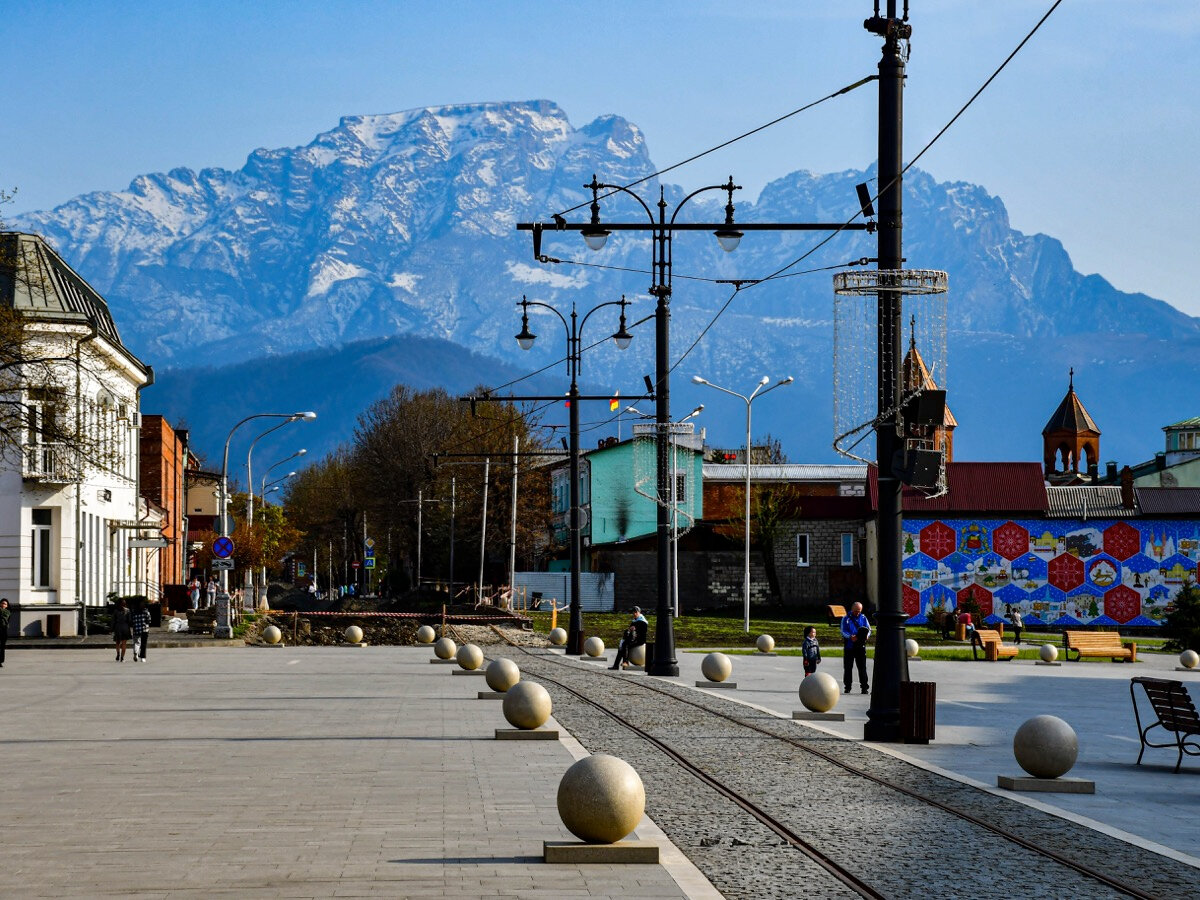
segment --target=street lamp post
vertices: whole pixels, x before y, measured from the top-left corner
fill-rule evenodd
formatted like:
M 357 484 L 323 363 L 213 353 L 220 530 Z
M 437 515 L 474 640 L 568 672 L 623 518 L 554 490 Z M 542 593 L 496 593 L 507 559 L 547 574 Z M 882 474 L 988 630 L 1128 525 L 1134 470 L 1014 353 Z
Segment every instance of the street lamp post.
M 540 252 L 544 231 L 575 231 L 580 233 L 591 250 L 600 250 L 612 231 L 650 232 L 652 239 L 652 284 L 648 292 L 656 299 L 656 373 L 655 380 L 656 422 L 660 430 L 656 436 L 658 513 L 657 528 L 657 597 L 654 654 L 649 674 L 674 677 L 679 671 L 675 653 L 669 589 L 670 579 L 670 518 L 666 503 L 669 493 L 669 478 L 667 430 L 670 422 L 669 381 L 671 368 L 669 353 L 669 302 L 672 291 L 672 246 L 674 233 L 684 231 L 707 231 L 713 234 L 724 251 L 731 252 L 738 246 L 745 230 L 792 231 L 838 231 L 873 230 L 873 223 L 831 224 L 807 223 L 734 223 L 733 191 L 739 189 L 731 177 L 726 184 L 710 185 L 687 194 L 675 207 L 668 220 L 664 189 L 660 186 L 657 220 L 646 201 L 625 186 L 600 183 L 594 175 L 591 183 L 583 186 L 592 192 L 590 221 L 573 224 L 560 215 L 548 223 L 519 223 L 516 228 L 532 232 L 534 258 L 541 263 L 556 261 Z M 675 222 L 680 210 L 696 195 L 713 190 L 727 191 L 725 221 L 718 223 Z M 601 223 L 599 215 L 600 190 L 608 192 L 605 197 L 620 193 L 633 197 L 646 213 L 650 223 Z
M 315 412 L 308 411 L 287 414 L 279 413 L 264 413 L 250 415 L 237 422 L 230 431 L 224 446 L 221 475 L 219 505 L 219 530 L 222 537 L 228 537 L 231 531 L 228 510 L 228 486 L 227 481 L 229 448 L 234 433 L 245 423 L 257 418 L 283 418 L 290 422 L 299 420 L 312 421 L 318 416 Z M 218 598 L 218 620 L 214 628 L 214 638 L 232 638 L 232 625 L 230 621 L 228 586 L 228 569 L 222 569 L 220 579 L 220 594 Z M 252 481 L 248 485 L 252 494 Z
M 271 471 L 277 467 L 289 461 L 306 455 L 307 450 L 302 448 L 293 454 L 274 463 L 266 469 L 261 479 L 260 497 L 264 494 L 267 482 L 267 478 Z M 291 472 L 286 477 L 293 477 L 297 472 Z
M 529 330 L 528 307 L 540 307 L 550 310 L 563 323 L 567 340 L 567 362 L 570 379 L 569 397 L 569 467 L 570 491 L 569 532 L 571 577 L 570 582 L 570 610 L 566 653 L 573 655 L 582 655 L 583 629 L 580 595 L 581 568 L 580 487 L 579 407 L 581 399 L 577 382 L 581 364 L 581 335 L 588 318 L 599 309 L 616 305 L 621 309 L 618 331 L 611 336 L 619 350 L 627 349 L 633 337 L 627 330 L 625 315 L 626 300 L 624 296 L 620 300 L 598 304 L 586 313 L 581 322 L 573 303 L 569 322 L 554 306 L 522 297 L 522 329 L 515 337 L 522 350 L 530 350 L 537 336 Z
M 711 383 L 697 374 L 693 379 L 694 383 L 705 385 L 724 393 L 745 401 L 746 410 L 745 494 L 744 569 L 744 629 L 747 634 L 750 630 L 750 584 L 751 502 L 751 409 L 753 401 L 775 389 L 793 382 L 794 378 L 790 375 L 763 389 L 771 379 L 767 376 L 763 376 L 751 394 L 747 396 Z

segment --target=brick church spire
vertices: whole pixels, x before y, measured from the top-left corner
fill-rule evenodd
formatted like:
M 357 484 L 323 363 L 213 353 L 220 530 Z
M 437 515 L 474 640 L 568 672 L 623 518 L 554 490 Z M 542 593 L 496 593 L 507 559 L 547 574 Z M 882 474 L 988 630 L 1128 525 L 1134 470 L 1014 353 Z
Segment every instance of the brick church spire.
M 1047 480 L 1056 483 L 1076 483 L 1097 478 L 1100 430 L 1076 394 L 1073 383 L 1073 367 L 1069 372 L 1068 391 L 1042 431 L 1045 473 Z M 1086 456 L 1086 465 L 1080 467 Z

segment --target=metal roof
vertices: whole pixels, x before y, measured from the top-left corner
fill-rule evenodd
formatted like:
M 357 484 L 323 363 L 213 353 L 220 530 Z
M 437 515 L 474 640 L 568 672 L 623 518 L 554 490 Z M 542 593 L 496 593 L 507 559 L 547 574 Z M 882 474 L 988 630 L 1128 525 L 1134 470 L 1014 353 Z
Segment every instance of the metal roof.
M 1147 516 L 1162 515 L 1200 515 L 1200 488 L 1189 487 L 1177 488 L 1143 488 L 1139 487 L 1134 489 L 1136 500 L 1142 514 Z
M 828 465 L 806 464 L 789 464 L 759 465 L 753 464 L 748 467 L 751 481 L 810 482 L 861 482 L 866 479 L 868 466 L 841 464 Z M 746 465 L 717 463 L 703 465 L 703 480 L 708 481 L 746 481 Z
M 1048 506 L 1046 514 L 1048 518 L 1073 518 L 1077 519 L 1100 518 L 1133 518 L 1138 516 L 1137 508 L 1126 508 L 1122 501 L 1122 490 L 1120 486 L 1076 485 L 1072 486 L 1051 486 L 1046 488 Z
M 953 462 L 946 465 L 947 493 L 933 499 L 911 488 L 905 487 L 902 496 L 902 508 L 905 513 L 935 513 L 1044 514 L 1048 504 L 1041 464 L 1027 462 Z M 868 485 L 872 509 L 878 509 L 877 470 L 870 466 Z
M 1174 423 L 1163 427 L 1163 430 L 1194 428 L 1200 427 L 1200 416 L 1197 416 Z

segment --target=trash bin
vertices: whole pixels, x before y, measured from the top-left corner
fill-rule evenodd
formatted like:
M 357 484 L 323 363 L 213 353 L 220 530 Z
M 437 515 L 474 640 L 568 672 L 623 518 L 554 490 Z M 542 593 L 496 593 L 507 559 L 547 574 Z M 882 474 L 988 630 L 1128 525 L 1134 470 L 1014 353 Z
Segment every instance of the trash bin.
M 58 638 L 61 634 L 61 614 L 47 614 L 46 627 L 47 636 L 51 638 Z
M 586 632 L 581 629 L 575 636 L 576 639 L 573 645 L 568 648 L 567 652 L 572 655 L 581 656 L 584 654 L 583 647 L 586 637 Z
M 150 616 L 150 623 L 151 627 L 161 627 L 162 621 L 162 602 L 154 602 L 147 605 Z
M 653 666 L 654 652 L 654 644 L 648 641 L 645 645 L 645 662 L 644 671 L 649 674 Z
M 904 743 L 917 743 L 926 744 L 935 737 L 936 699 L 936 683 L 907 681 L 900 684 L 900 737 Z

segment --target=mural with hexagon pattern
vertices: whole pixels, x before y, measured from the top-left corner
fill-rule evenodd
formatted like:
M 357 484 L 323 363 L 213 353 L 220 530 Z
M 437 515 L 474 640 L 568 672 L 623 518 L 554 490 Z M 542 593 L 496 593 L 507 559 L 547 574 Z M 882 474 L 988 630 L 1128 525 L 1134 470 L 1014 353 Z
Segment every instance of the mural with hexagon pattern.
M 1160 625 L 1170 602 L 1186 580 L 1195 578 L 1200 552 L 1200 522 L 1166 520 L 1009 520 L 987 519 L 951 520 L 909 519 L 903 525 L 903 605 L 911 624 L 925 624 L 931 612 L 954 608 L 965 598 L 974 597 L 988 623 L 1007 619 L 1010 610 L 1020 610 L 1027 625 Z

